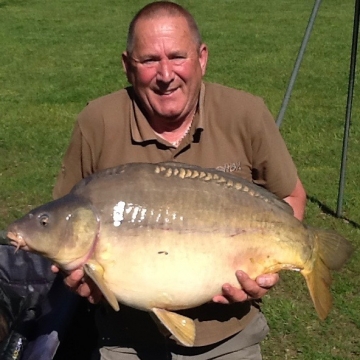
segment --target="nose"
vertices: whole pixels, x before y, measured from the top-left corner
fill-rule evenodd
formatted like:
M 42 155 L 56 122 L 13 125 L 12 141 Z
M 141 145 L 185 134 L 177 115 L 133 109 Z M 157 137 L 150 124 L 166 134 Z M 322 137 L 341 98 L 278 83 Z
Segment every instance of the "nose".
M 173 80 L 174 76 L 173 67 L 170 60 L 168 59 L 161 59 L 163 60 L 159 61 L 157 71 L 157 80 L 165 83 L 169 83 Z

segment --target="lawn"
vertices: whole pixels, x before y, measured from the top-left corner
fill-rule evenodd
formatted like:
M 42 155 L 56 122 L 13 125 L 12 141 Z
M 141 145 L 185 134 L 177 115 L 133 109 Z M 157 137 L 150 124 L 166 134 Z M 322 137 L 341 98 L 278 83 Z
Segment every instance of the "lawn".
M 51 191 L 77 115 L 89 100 L 126 86 L 126 79 L 121 68 L 120 57 L 125 44 L 128 23 L 137 10 L 149 1 L 103 0 L 54 1 L 36 0 L 0 0 L 0 229 L 33 207 L 51 199 Z M 347 160 L 345 193 L 343 207 L 343 218 L 334 217 L 336 209 L 349 69 L 355 1 L 326 0 L 321 6 L 281 129 L 282 134 L 296 163 L 309 197 L 305 222 L 313 226 L 337 230 L 358 247 L 360 243 L 360 199 L 358 182 L 360 178 L 360 126 L 359 122 L 360 104 L 356 82 Z M 210 57 L 206 80 L 240 88 L 263 97 L 276 119 L 314 2 L 310 1 L 282 0 L 255 1 L 245 0 L 180 0 L 177 2 L 188 8 L 198 21 L 204 40 L 209 45 Z M 288 272 L 282 274 L 280 284 L 265 297 L 263 308 L 272 330 L 263 344 L 264 359 L 327 359 L 358 359 L 360 355 L 360 295 L 359 290 L 360 256 L 356 251 L 351 260 L 341 272 L 334 274 L 333 288 L 334 306 L 329 318 L 322 322 L 318 320 L 302 277 Z

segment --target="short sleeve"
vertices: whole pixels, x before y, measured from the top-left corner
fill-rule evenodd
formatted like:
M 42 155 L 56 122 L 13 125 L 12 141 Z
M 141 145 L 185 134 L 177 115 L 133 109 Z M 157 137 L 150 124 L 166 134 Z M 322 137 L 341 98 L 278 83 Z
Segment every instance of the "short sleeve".
M 272 192 L 281 198 L 284 198 L 290 195 L 295 187 L 297 179 L 297 170 L 291 156 L 276 124 L 273 117 L 262 100 L 262 107 L 261 116 L 257 124 L 252 138 L 253 160 L 253 172 L 252 176 L 254 182 L 265 187 Z

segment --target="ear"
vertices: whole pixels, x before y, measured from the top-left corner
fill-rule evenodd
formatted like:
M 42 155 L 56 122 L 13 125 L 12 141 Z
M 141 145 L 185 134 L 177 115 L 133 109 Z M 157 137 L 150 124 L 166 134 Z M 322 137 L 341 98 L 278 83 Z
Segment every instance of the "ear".
M 128 81 L 131 85 L 132 84 L 131 77 L 131 68 L 130 57 L 126 50 L 122 54 L 122 65 Z
M 204 76 L 206 72 L 206 69 L 208 57 L 208 49 L 206 44 L 202 44 L 200 47 L 199 54 L 199 61 L 202 72 L 202 76 Z

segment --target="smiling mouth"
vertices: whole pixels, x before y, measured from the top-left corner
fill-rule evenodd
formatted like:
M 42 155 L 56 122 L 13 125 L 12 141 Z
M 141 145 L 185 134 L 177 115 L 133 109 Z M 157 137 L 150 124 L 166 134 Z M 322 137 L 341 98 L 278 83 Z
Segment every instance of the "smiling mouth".
M 178 88 L 174 88 L 176 89 L 169 89 L 165 91 L 157 90 L 155 90 L 155 92 L 157 95 L 164 96 L 172 95 Z

